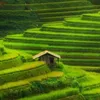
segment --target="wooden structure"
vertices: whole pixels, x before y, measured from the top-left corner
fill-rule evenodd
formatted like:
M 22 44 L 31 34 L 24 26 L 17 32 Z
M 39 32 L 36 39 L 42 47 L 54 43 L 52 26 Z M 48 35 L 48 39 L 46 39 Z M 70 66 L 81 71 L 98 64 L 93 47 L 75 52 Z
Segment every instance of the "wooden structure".
M 47 50 L 44 51 L 34 56 L 33 55 L 33 59 L 37 59 L 37 57 L 39 61 L 45 61 L 47 65 L 50 65 L 48 66 L 53 65 L 57 62 L 55 61 L 58 60 L 58 62 L 61 57 L 58 55 L 54 53 Z

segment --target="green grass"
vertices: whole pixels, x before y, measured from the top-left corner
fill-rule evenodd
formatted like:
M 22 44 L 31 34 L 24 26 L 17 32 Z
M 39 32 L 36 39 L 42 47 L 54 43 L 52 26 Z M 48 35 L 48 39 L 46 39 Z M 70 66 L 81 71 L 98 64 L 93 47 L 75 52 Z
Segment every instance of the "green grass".
M 86 96 L 91 95 L 89 96 L 95 95 L 99 95 L 100 93 L 100 88 L 93 88 L 95 89 L 88 90 L 84 92 L 84 95 L 88 95 Z
M 100 7 L 99 5 L 89 5 L 87 6 L 83 6 L 73 7 L 69 7 L 57 8 L 53 9 L 55 8 L 48 9 L 50 8 L 46 9 L 41 9 L 43 10 L 40 9 L 36 10 L 38 9 L 34 10 L 38 13 L 43 13 L 52 12 L 56 12 L 63 11 L 61 12 L 70 11 L 78 10 L 82 10 L 85 9 L 83 10 L 88 9 L 88 10 L 91 9 L 91 10 L 95 8 L 99 9 Z
M 88 34 L 83 33 L 79 34 L 81 33 L 76 33 L 72 32 L 74 33 L 71 33 L 67 32 L 69 33 L 59 32 L 61 33 L 57 32 L 59 33 L 55 32 L 43 31 L 41 31 L 38 29 L 27 29 L 29 30 L 25 31 L 23 39 L 25 37 L 29 37 L 33 38 L 32 37 L 39 38 L 52 39 L 50 38 L 55 39 L 57 39 L 55 40 L 59 39 L 63 40 L 61 39 L 66 40 L 66 39 L 69 40 L 83 40 L 90 41 L 88 40 L 95 41 L 99 41 L 100 39 L 100 35 L 98 34 L 94 34 L 96 33 L 92 34 L 86 33 Z M 12 37 L 13 36 L 9 36 L 7 37 L 8 39 Z
M 91 72 L 87 72 L 81 69 L 85 68 L 85 66 L 81 67 L 83 66 L 76 67 L 78 66 L 65 66 L 64 69 L 65 75 L 73 78 L 76 79 L 83 88 L 83 92 L 89 90 L 97 88 L 95 87 L 100 87 L 100 79 L 99 81 L 100 74 L 99 73 Z M 86 68 L 88 67 L 87 65 Z
M 39 38 L 33 38 L 19 37 L 8 37 L 8 39 L 7 37 L 5 41 L 21 43 L 21 42 L 24 43 L 31 43 L 29 44 L 33 43 L 38 45 L 40 43 L 46 45 L 59 46 L 63 44 L 63 46 L 67 46 L 65 45 L 69 46 L 72 45 L 70 46 L 75 46 L 80 47 L 78 46 L 89 47 L 87 46 L 92 47 L 99 47 L 100 46 L 100 42 L 98 41 L 91 41 L 87 40 L 89 41 L 75 40 L 68 40 L 54 39 L 50 40 L 52 39 L 48 39 L 42 38 L 43 39 Z
M 24 96 L 36 95 L 37 94 L 41 94 L 37 89 L 36 87 L 32 88 L 32 83 L 36 82 L 34 81 L 42 82 L 40 81 L 54 78 L 58 79 L 58 78 L 62 77 L 63 73 L 63 72 L 58 71 L 54 71 L 46 74 L 43 74 L 39 76 L 27 78 L 26 79 L 13 82 L 6 83 L 2 85 L 0 85 L 0 97 L 1 99 L 5 99 L 9 97 L 10 98 L 18 99 L 19 98 L 23 97 L 24 94 L 27 94 Z M 13 94 L 13 98 L 12 96 Z M 40 88 L 39 89 L 40 91 Z
M 5 50 L 4 49 L 3 42 L 4 41 L 0 40 L 0 56 L 2 56 L 4 54 Z
M 99 60 L 100 56 L 100 41 L 99 43 L 100 37 L 100 32 L 99 25 L 100 27 L 99 18 L 99 14 L 85 14 L 80 17 L 76 16 L 78 18 L 68 18 L 63 21 L 65 22 L 57 22 L 44 24 L 41 28 L 31 29 L 27 30 L 24 34 L 18 35 L 7 36 L 4 40 L 4 44 L 7 49 L 5 47 L 5 49 L 7 53 L 8 54 L 0 56 L 0 85 L 0 93 L 8 93 L 12 91 L 19 91 L 21 90 L 26 93 L 24 89 L 29 89 L 31 82 L 38 81 L 42 82 L 41 81 L 46 79 L 54 77 L 58 78 L 62 76 L 64 76 L 61 78 L 67 78 L 71 79 L 70 88 L 74 80 L 79 81 L 79 85 L 82 85 L 83 90 L 82 91 L 83 95 L 86 96 L 94 94 L 100 93 L 99 89 L 96 88 L 100 88 L 100 83 L 99 79 L 100 75 L 96 73 L 92 72 L 88 72 L 81 70 L 83 69 L 91 71 L 99 71 L 100 62 Z M 75 15 L 83 13 L 99 11 L 99 9 L 97 8 L 91 10 L 90 6 L 85 9 L 82 9 L 87 5 L 91 5 L 90 3 L 86 1 L 82 1 L 78 0 L 78 1 L 68 1 L 60 2 L 42 3 L 30 4 L 31 9 L 39 7 L 38 8 L 39 10 L 36 11 L 43 21 L 51 21 L 65 17 L 67 15 Z M 25 55 L 26 59 L 30 59 L 29 55 L 23 53 L 23 51 L 26 52 L 34 54 L 38 53 L 41 51 L 45 50 L 45 49 L 49 50 L 61 55 L 62 57 L 61 61 L 69 65 L 74 65 L 74 66 L 65 66 L 63 71 L 65 72 L 55 71 L 51 72 L 49 68 L 42 62 L 38 62 L 30 63 L 32 62 L 24 63 L 24 65 L 20 56 Z M 33 11 L 25 11 L 21 10 L 26 5 L 21 4 L 19 5 L 15 5 L 14 8 L 15 6 L 17 10 L 1 11 L 0 10 L 1 20 L 8 18 L 8 20 L 11 19 L 10 22 L 15 22 L 11 25 L 15 24 L 19 24 L 20 22 L 21 27 L 25 24 L 30 24 L 30 22 L 31 18 L 34 22 L 33 15 Z M 63 98 L 67 96 L 73 95 L 77 95 L 79 93 L 77 89 L 69 88 L 66 87 L 65 89 L 61 90 L 54 91 L 47 94 L 42 94 L 38 96 L 34 96 L 29 98 L 27 97 L 24 99 L 29 100 L 36 100 L 45 100 L 43 99 L 52 100 L 50 99 L 55 100 Z M 5 28 L 7 28 L 11 27 L 9 23 L 9 21 L 3 21 L 5 22 L 0 24 L 1 28 L 6 26 L 6 24 L 9 25 Z M 15 49 L 19 50 L 17 54 L 17 52 L 13 52 L 13 50 L 10 51 L 10 49 Z M 11 7 L 12 10 L 13 6 L 13 5 L 9 4 L 10 5 L 4 5 L 7 7 Z M 74 8 L 79 10 L 77 11 L 75 10 L 73 11 L 74 6 L 78 6 Z M 78 70 L 75 66 L 80 65 Z M 81 65 L 84 65 L 84 68 L 81 69 Z M 64 9 L 68 7 L 70 7 L 65 11 L 66 10 Z M 25 20 L 21 22 L 22 18 L 23 19 Z M 79 6 L 83 6 L 84 6 L 83 8 Z M 12 55 L 11 52 L 12 52 L 14 53 Z M 41 11 L 40 9 L 41 7 L 42 9 Z M 59 13 L 58 9 L 60 9 Z M 29 26 L 33 26 L 33 24 Z M 1 50 L 2 52 L 2 48 L 1 46 Z M 27 92 L 27 96 L 29 95 Z M 65 6 L 68 5 L 67 7 Z M 20 6 L 19 8 L 17 7 Z
M 76 78 L 84 77 L 86 73 L 85 71 L 80 68 L 80 70 L 78 67 L 77 71 L 75 66 L 71 66 L 65 65 L 63 71 L 65 74 L 65 76 L 73 78 L 77 79 Z
M 39 16 L 42 17 L 51 17 L 56 16 L 54 17 L 58 16 L 62 16 L 75 15 L 81 15 L 83 13 L 87 13 L 96 12 L 96 10 L 99 11 L 99 9 L 94 9 L 92 10 L 88 9 L 90 10 L 85 10 L 73 11 L 69 11 L 65 12 L 67 11 L 63 12 L 51 12 L 43 13 L 39 13 Z
M 50 72 L 50 69 L 46 66 L 44 62 L 34 62 L 32 63 L 28 63 L 21 65 L 23 66 L 14 67 L 10 69 L 7 69 L 0 71 L 0 76 L 2 77 L 0 77 L 2 81 L 1 80 L 0 84 L 3 84 L 7 82 L 11 82 L 20 80 L 31 77 L 38 76 L 42 74 L 46 74 L 46 73 Z
M 78 94 L 78 90 L 76 89 L 71 88 L 67 88 L 65 89 L 54 91 L 52 92 L 47 94 L 43 94 L 39 96 L 28 97 L 21 99 L 18 100 L 45 100 L 43 99 L 49 100 L 53 100 L 51 99 L 55 100 L 66 97 L 67 96 L 73 95 L 77 95 Z
M 0 86 L 0 90 L 3 90 L 7 89 L 21 86 L 28 85 L 32 82 L 36 81 L 40 81 L 44 79 L 47 79 L 51 77 L 51 78 L 55 77 L 53 78 L 57 77 L 61 77 L 63 74 L 63 72 L 58 71 L 55 71 L 51 72 L 45 74 L 41 74 L 43 75 L 33 77 L 27 78 L 26 79 L 13 82 L 6 83 Z
M 22 35 L 17 35 L 7 36 L 4 41 L 5 41 L 4 44 L 7 48 L 15 49 L 24 51 L 24 50 L 29 53 L 35 54 L 37 53 L 46 49 L 51 51 L 56 52 L 62 56 L 62 61 L 67 64 L 76 65 L 82 65 L 89 66 L 91 63 L 91 66 L 99 66 L 99 56 L 96 56 L 100 54 L 99 50 L 100 42 L 99 43 L 100 37 L 100 30 L 98 27 L 100 26 L 98 21 L 89 21 L 81 19 L 85 17 L 83 16 L 86 15 L 92 16 L 93 14 L 83 14 L 81 17 L 78 17 L 65 19 L 65 21 L 63 22 L 54 22 L 45 24 L 40 28 L 30 29 L 26 30 L 24 34 Z M 94 16 L 98 16 L 98 14 L 94 14 L 94 15 Z M 91 24 L 91 27 L 87 27 L 88 25 L 90 26 Z M 83 26 L 80 26 L 81 25 Z M 66 52 L 68 53 L 65 53 Z
M 87 66 L 91 64 L 92 62 L 92 66 L 97 65 L 95 66 L 99 66 L 100 62 L 99 64 L 99 42 L 95 41 L 83 41 L 73 40 L 69 40 L 51 39 L 53 40 L 49 39 L 31 38 L 22 37 L 18 36 L 17 38 L 18 39 L 12 37 L 8 37 L 7 39 L 8 39 L 6 43 L 5 41 L 5 46 L 9 47 L 7 48 L 11 48 L 14 47 L 12 48 L 20 50 L 24 50 L 29 53 L 35 54 L 40 52 L 38 51 L 42 51 L 45 50 L 46 47 L 49 51 L 50 50 L 56 52 L 62 56 L 63 57 L 61 61 L 62 61 L 67 64 L 71 64 L 72 62 L 72 65 L 80 65 L 82 64 L 86 66 L 87 64 Z M 11 41 L 9 40 L 10 38 L 11 40 Z M 32 44 L 35 43 L 34 45 Z M 66 58 L 67 56 L 67 60 Z M 16 42 L 18 43 L 15 43 Z M 39 44 L 40 43 L 42 44 Z M 30 49 L 30 52 L 29 51 Z M 33 50 L 35 51 L 32 51 Z M 68 53 L 65 53 L 66 52 Z M 76 58 L 78 59 L 75 59 Z
M 92 66 L 78 66 L 75 68 L 80 68 L 87 71 L 94 72 L 100 72 L 100 67 L 98 66 L 99 67 L 94 66 L 90 67 Z
M 54 23 L 53 25 L 51 24 L 47 24 L 42 26 L 41 31 L 50 31 L 59 32 L 63 32 L 67 33 L 65 32 L 70 33 L 81 33 L 79 34 L 84 33 L 88 34 L 86 33 L 90 34 L 89 33 L 91 34 L 96 33 L 94 34 L 99 34 L 100 30 L 100 29 L 96 28 L 91 28 L 93 29 L 89 28 L 82 28 L 84 27 L 80 28 L 82 27 L 77 27 L 65 26 L 61 23 L 56 24 L 58 23 Z
M 93 21 L 97 21 L 97 23 L 100 19 L 100 17 L 99 13 L 94 13 L 96 14 L 83 14 L 82 19 L 83 20 L 87 20 L 90 21 L 88 20 Z
M 78 19 L 74 19 L 68 20 L 66 18 L 65 23 L 65 25 L 77 27 L 86 27 L 95 28 L 99 28 L 100 26 L 100 22 L 94 21 L 83 20 L 76 18 Z
M 69 52 L 65 53 L 67 52 L 59 51 L 61 52 L 54 52 L 56 53 L 60 55 L 61 55 L 62 58 L 67 58 L 65 57 L 69 58 L 73 58 L 80 59 L 78 58 L 83 59 L 95 59 L 93 58 L 98 59 L 100 58 L 100 54 L 98 53 L 81 53 Z M 29 53 L 33 55 L 38 54 L 38 53 L 43 51 L 40 50 L 35 50 L 37 51 L 33 50 L 35 51 L 31 50 L 26 50 L 25 52 Z M 20 50 L 23 51 L 25 50 Z
M 86 99 L 90 100 L 94 100 L 94 98 L 97 99 L 95 98 L 100 98 L 100 83 L 98 74 L 96 74 L 93 76 L 93 80 L 89 82 L 83 84 L 86 85 L 85 90 L 83 93 L 83 95 L 84 95 Z M 91 76 L 94 74 L 93 72 Z
M 19 66 L 22 64 L 23 64 L 23 62 L 20 56 L 19 56 L 15 54 L 7 54 L 9 55 L 5 55 L 1 57 L 0 66 L 0 70 L 6 69 L 14 67 Z M 6 59 L 6 57 L 7 57 L 7 58 Z
M 19 54 L 4 54 L 4 55 L 0 57 L 0 62 L 12 59 L 16 58 L 18 55 Z
M 100 87 L 100 79 L 99 81 L 100 74 L 99 73 L 91 72 L 86 72 L 80 69 L 82 68 L 81 66 L 77 68 L 78 67 L 72 66 L 66 66 L 64 70 L 66 74 L 67 75 L 71 77 L 74 76 L 74 77 L 79 83 L 82 87 L 82 94 L 87 98 L 92 97 L 90 98 L 97 96 L 98 97 L 100 93 L 99 89 Z M 78 75 L 78 78 L 75 78 L 75 75 Z M 83 75 L 82 77 L 82 73 L 83 71 Z M 85 66 L 83 66 L 84 69 Z M 87 65 L 86 69 L 88 67 Z M 90 100 L 92 100 L 91 98 Z
M 93 47 L 95 48 L 91 47 L 84 47 L 80 46 L 82 47 L 70 46 L 65 46 L 67 47 L 63 46 L 54 46 L 46 44 L 37 44 L 23 43 L 22 43 L 8 42 L 4 42 L 6 43 L 4 45 L 9 48 L 14 49 L 18 49 L 22 50 L 20 49 L 25 50 L 31 50 L 29 49 L 34 50 L 45 50 L 46 47 L 48 50 L 57 51 L 62 51 L 62 49 L 65 53 L 66 51 L 69 52 L 82 52 L 95 53 L 99 53 L 99 49 L 100 49 L 99 47 Z
M 17 71 L 15 72 L 20 71 L 27 70 L 39 67 L 40 66 L 46 64 L 43 62 L 33 62 L 35 63 L 32 62 L 30 63 L 26 63 L 21 66 L 13 68 L 0 71 L 0 75 L 3 74 L 11 73 Z
M 35 1 L 29 0 L 30 3 L 40 3 L 53 2 L 59 2 L 66 1 L 66 0 L 59 0 L 60 1 L 56 0 L 41 0 Z M 21 4 L 26 2 L 23 0 L 15 2 L 15 4 Z M 14 3 L 14 1 L 12 0 L 2 0 L 4 1 L 11 4 L 12 3 Z M 82 0 L 78 0 L 76 1 L 80 1 Z M 70 0 L 67 0 L 68 1 L 70 1 Z M 73 1 L 75 0 L 71 0 L 72 1 Z M 87 0 L 85 0 L 85 1 L 86 1 Z
M 38 23 L 38 19 L 36 15 L 33 11 L 23 10 L 0 10 L 0 18 L 1 22 L 0 25 L 1 28 L 0 29 L 3 30 L 12 30 L 16 29 L 23 30 L 27 28 L 34 27 L 36 27 L 36 23 L 37 25 L 36 20 Z M 6 21 L 1 21 L 4 20 Z
M 27 6 L 29 10 L 25 10 L 26 7 L 25 2 L 26 1 L 19 1 L 13 2 L 15 1 L 9 1 L 10 3 L 3 5 L 5 6 L 0 7 L 0 18 L 1 22 L 0 24 L 0 28 L 2 31 L 4 35 L 2 35 L 2 37 L 6 35 L 7 31 L 14 32 L 14 31 L 18 33 L 19 32 L 17 31 L 22 32 L 28 28 L 37 27 L 41 26 L 44 22 L 47 22 L 63 20 L 64 17 L 72 15 L 81 15 L 79 14 L 90 12 L 90 13 L 94 12 L 98 12 L 99 10 L 99 6 L 93 6 L 90 2 L 86 0 L 82 1 L 78 0 L 74 1 L 75 0 L 69 1 L 64 0 L 62 1 L 48 1 L 50 2 L 44 1 L 28 1 L 31 3 Z M 77 10 L 79 11 L 74 11 Z M 52 11 L 51 9 L 52 7 Z

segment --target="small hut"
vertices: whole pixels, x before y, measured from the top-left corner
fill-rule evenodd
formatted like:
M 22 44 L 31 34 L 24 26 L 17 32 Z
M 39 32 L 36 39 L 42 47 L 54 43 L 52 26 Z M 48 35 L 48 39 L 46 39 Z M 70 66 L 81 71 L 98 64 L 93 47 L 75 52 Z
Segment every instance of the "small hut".
M 45 61 L 47 65 L 55 65 L 57 59 L 58 60 L 58 62 L 61 57 L 58 55 L 54 53 L 47 50 L 46 50 L 42 52 L 41 52 L 38 54 L 34 56 L 33 55 L 33 59 L 38 59 L 40 61 Z

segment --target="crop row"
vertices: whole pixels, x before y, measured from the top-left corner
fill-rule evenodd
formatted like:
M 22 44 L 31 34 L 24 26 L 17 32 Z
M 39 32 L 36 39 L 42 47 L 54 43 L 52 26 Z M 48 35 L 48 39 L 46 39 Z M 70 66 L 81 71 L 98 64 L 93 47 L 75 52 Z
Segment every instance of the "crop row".
M 16 81 L 24 79 L 31 77 L 33 77 L 43 74 L 50 72 L 49 67 L 48 69 L 46 65 L 40 65 L 42 64 L 39 65 L 38 63 L 38 67 L 34 68 L 34 66 L 30 66 L 32 67 L 30 68 L 25 69 L 27 67 L 25 65 L 25 68 L 24 68 L 24 64 L 23 67 L 24 69 L 20 68 L 22 69 L 19 68 L 18 66 L 18 70 L 16 66 L 16 68 L 12 68 L 7 70 L 0 71 L 0 81 L 1 79 L 0 84 L 3 84 L 9 82 Z M 20 67 L 22 67 L 21 65 Z
M 78 33 L 82 34 L 80 33 L 88 34 L 86 33 L 91 34 L 99 34 L 100 33 L 100 29 L 94 28 L 84 28 L 76 27 L 72 27 L 66 26 L 66 27 L 63 25 L 55 25 L 57 26 L 53 25 L 52 26 L 44 25 L 43 25 L 41 29 L 43 31 L 48 31 L 59 32 L 63 32 L 67 33 L 65 32 L 70 33 L 68 32 L 73 33 Z
M 36 13 L 33 12 L 35 11 L 27 11 L 19 10 L 21 11 L 15 10 L 1 10 L 0 13 L 0 18 L 1 20 L 6 19 L 12 19 L 10 20 L 15 19 L 19 20 L 22 19 L 29 19 L 34 20 L 35 19 L 36 21 L 37 17 Z
M 83 10 L 87 10 L 91 9 L 91 10 L 95 9 L 99 9 L 100 7 L 99 5 L 93 5 L 95 6 L 91 5 L 87 5 L 89 6 L 80 6 L 74 7 L 70 7 L 56 8 L 51 8 L 43 9 L 39 9 L 33 10 L 37 13 L 42 13 L 55 12 L 61 12 L 70 11 Z
M 95 46 L 95 48 L 91 47 L 78 47 L 72 46 L 74 47 L 70 46 L 65 46 L 67 47 L 63 46 L 51 46 L 44 44 L 33 44 L 23 43 L 19 43 L 5 42 L 4 45 L 9 48 L 17 49 L 28 50 L 49 50 L 56 51 L 61 52 L 59 51 L 68 52 L 83 52 L 84 54 L 84 52 L 88 53 L 86 52 L 91 53 L 100 53 L 100 48 L 96 48 Z
M 58 99 L 58 100 L 64 100 L 62 98 L 66 98 L 66 97 L 71 96 L 73 95 L 74 99 L 76 94 L 77 95 L 78 94 L 78 90 L 77 89 L 70 89 L 70 88 L 68 88 L 67 89 L 65 88 L 66 89 L 58 90 L 58 91 L 54 91 L 47 94 L 43 94 L 38 96 L 26 97 L 26 98 L 23 98 L 19 100 L 57 100 Z M 59 95 L 58 95 L 59 94 Z M 64 99 L 65 100 L 65 99 Z M 67 100 L 67 99 L 66 100 Z
M 100 21 L 100 17 L 99 13 L 95 14 L 84 14 L 83 13 L 82 20 L 87 20 L 90 21 L 88 20 L 93 21 L 98 21 L 96 22 Z
M 83 95 L 85 96 L 87 100 L 96 99 L 100 98 L 100 88 L 96 88 L 94 89 L 89 90 L 85 91 L 84 91 Z
M 63 74 L 63 73 L 58 71 L 54 71 L 54 72 L 47 73 L 47 74 L 34 77 L 25 79 L 26 80 L 23 80 L 12 82 L 7 83 L 0 86 L 0 94 L 3 94 L 1 95 L 0 95 L 0 99 L 9 98 L 9 97 L 15 99 L 20 97 L 20 98 L 24 96 L 34 95 L 39 94 L 42 92 L 44 93 L 44 92 L 49 89 L 50 90 L 54 89 L 49 87 L 56 87 L 58 89 L 57 86 L 58 88 L 58 84 L 60 86 L 62 87 L 61 83 L 59 81 L 59 83 L 55 85 L 54 84 L 54 83 L 51 85 L 52 84 L 48 85 L 46 83 L 42 85 L 45 87 L 47 87 L 49 88 L 44 88 L 45 91 L 42 91 L 41 90 L 42 84 L 41 84 L 43 80 L 44 79 L 45 79 L 44 81 L 48 79 L 49 78 L 61 77 Z M 35 84 L 35 81 L 39 81 L 38 82 L 41 86 L 41 87 L 39 86 L 37 85 L 39 84 Z M 67 82 L 66 84 L 68 84 Z M 59 84 L 60 83 L 60 85 Z
M 71 59 L 67 58 L 69 59 L 65 58 L 67 59 L 62 59 L 61 61 L 66 64 L 70 65 L 79 66 L 79 65 L 86 66 L 100 66 L 100 61 L 97 59 Z
M 37 10 L 37 9 L 48 9 L 48 8 L 62 8 L 62 7 L 66 7 L 67 6 L 67 7 L 73 7 L 73 6 L 76 6 L 78 4 L 78 6 L 84 6 L 84 5 L 87 6 L 88 5 L 88 6 L 91 5 L 91 3 L 85 0 L 85 1 L 79 1 L 79 0 L 76 0 L 77 1 L 47 2 L 47 3 L 33 3 L 33 4 L 28 4 L 27 6 L 26 4 L 6 4 L 7 5 L 1 6 L 1 8 L 0 8 L 1 10 L 3 9 L 3 10 L 7 10 L 8 7 L 9 10 L 17 9 L 16 10 L 25 10 L 25 7 L 28 7 L 29 9 Z M 36 9 L 36 8 L 38 8 Z
M 100 27 L 100 23 L 98 22 L 89 21 L 77 20 L 67 20 L 63 23 L 68 26 L 70 26 L 74 27 L 72 26 L 77 27 L 84 27 L 95 28 L 99 28 Z
M 86 86 L 83 87 L 85 91 L 87 90 L 96 89 L 94 88 L 99 88 L 100 87 L 100 83 L 93 84 L 91 83 L 90 85 Z M 99 67 L 99 69 L 100 69 L 100 68 Z
M 30 37 L 41 38 L 52 39 L 50 38 L 55 39 L 60 39 L 67 40 L 65 39 L 70 40 L 74 40 L 72 39 L 76 40 L 80 40 L 93 41 L 99 41 L 100 39 L 100 35 L 98 34 L 93 33 L 95 34 L 88 34 L 80 33 L 82 34 L 76 33 L 62 33 L 64 32 L 59 33 L 55 32 L 43 31 L 35 30 L 37 31 L 33 30 L 28 30 L 30 31 L 25 31 L 24 36 L 25 37 Z
M 8 3 L 9 4 L 24 4 L 25 2 L 34 3 L 39 3 L 52 2 L 61 2 L 65 1 L 67 0 L 64 0 L 58 0 L 60 1 L 56 0 L 40 0 L 36 1 L 30 0 L 26 1 L 28 0 L 24 1 L 26 0 L 17 1 L 9 0 L 2 0 Z M 76 0 L 77 1 L 82 1 L 80 0 Z M 72 0 L 71 1 L 73 1 L 75 0 Z M 67 1 L 70 1 L 68 0 Z
M 98 53 L 79 53 L 71 52 L 67 52 L 59 51 L 61 52 L 57 51 L 59 52 L 55 51 L 55 53 L 56 53 L 60 55 L 61 55 L 62 59 L 64 58 L 71 59 L 69 58 L 76 59 L 100 59 L 100 54 Z M 41 50 L 37 49 L 39 50 L 20 50 L 30 54 L 35 55 L 43 51 Z M 51 49 L 51 51 L 52 51 L 52 50 Z
M 50 13 L 55 12 L 61 12 L 70 11 L 74 11 L 78 10 L 76 11 L 83 10 L 88 10 L 99 9 L 100 7 L 100 6 L 96 5 L 94 6 L 92 5 L 88 6 L 90 5 L 86 6 L 70 7 L 65 7 L 61 8 L 63 7 L 57 8 L 48 8 L 48 7 L 44 9 L 42 9 L 36 8 L 38 9 L 34 8 L 34 5 L 29 5 L 28 7 L 34 11 L 34 12 L 39 13 L 46 13 L 50 12 L 48 13 L 52 12 Z M 16 4 L 18 5 L 12 4 L 8 4 L 3 6 L 0 8 L 0 10 L 16 10 L 14 9 L 19 10 L 25 10 L 25 4 L 19 4 L 21 5 Z
M 48 13 L 42 16 L 41 14 L 41 16 L 39 15 L 40 16 L 42 21 L 46 21 L 51 22 L 57 19 L 58 20 L 62 20 L 66 17 L 70 17 L 71 15 L 71 17 L 76 15 L 80 15 L 84 13 L 94 13 L 99 11 L 99 9 L 95 9 L 91 10 L 83 10 L 77 11 L 73 11 L 69 12 L 71 11 L 67 12 L 66 11 L 66 16 L 63 12 L 61 16 L 60 17 L 59 12 L 52 15 L 53 14 L 48 14 Z M 50 16 L 49 17 L 49 15 L 50 15 Z M 55 16 L 54 17 L 54 15 L 55 15 Z M 64 15 L 65 15 L 65 16 L 64 17 Z
M 94 93 L 90 94 L 84 94 L 84 96 L 86 100 L 93 100 L 96 99 L 94 100 L 100 99 L 100 93 L 98 91 L 98 93 L 94 91 Z M 97 88 L 97 90 L 98 90 L 98 89 Z M 87 90 L 87 92 L 88 92 L 88 91 Z M 90 92 L 90 91 L 89 90 L 89 92 Z
M 64 20 L 64 18 L 69 17 L 75 16 L 78 15 L 85 13 L 94 13 L 99 11 L 99 9 L 95 9 L 93 10 L 89 10 L 79 11 L 78 13 L 74 12 L 75 13 L 72 12 L 68 14 L 70 15 L 61 16 L 63 15 L 59 16 L 61 15 L 57 16 L 57 15 L 52 17 L 48 16 L 50 17 L 45 16 L 40 18 L 42 20 L 40 21 L 47 22 L 51 22 L 55 21 Z
M 36 38 L 32 38 L 18 37 L 12 37 L 10 38 L 11 37 L 7 38 L 6 37 L 5 41 L 10 42 L 15 42 L 20 43 L 21 40 L 21 43 L 28 43 L 41 44 L 46 44 L 50 46 L 70 46 L 83 47 L 100 47 L 100 42 L 90 41 L 86 41 L 72 40 L 62 40 L 58 39 L 60 40 L 52 39 L 47 39 L 41 38 L 43 39 L 39 38 L 38 39 Z
M 5 59 L 4 61 L 3 58 L 0 62 L 0 70 L 7 69 L 9 68 L 18 66 L 22 64 L 23 63 L 21 57 L 20 56 L 16 56 L 12 57 L 12 55 L 9 59 Z
M 94 72 L 100 72 L 100 67 L 83 67 L 81 68 L 87 71 Z
M 26 21 L 19 21 L 15 20 L 17 21 L 13 20 L 6 20 L 6 22 L 1 22 L 0 25 L 0 29 L 3 30 L 7 30 L 5 29 L 10 30 L 18 29 L 21 30 L 32 27 L 37 27 L 37 25 L 41 25 L 41 23 L 37 23 L 39 22 L 24 20 Z
M 85 10 L 81 10 L 73 11 L 69 11 L 65 12 L 67 11 L 63 12 L 62 11 L 60 12 L 51 12 L 43 13 L 39 13 L 37 14 L 41 17 L 50 17 L 57 16 L 61 16 L 74 15 L 79 15 L 83 13 L 85 13 L 98 12 L 100 10 L 98 9 L 94 9 L 90 10 L 92 9 L 88 10 L 89 9 Z

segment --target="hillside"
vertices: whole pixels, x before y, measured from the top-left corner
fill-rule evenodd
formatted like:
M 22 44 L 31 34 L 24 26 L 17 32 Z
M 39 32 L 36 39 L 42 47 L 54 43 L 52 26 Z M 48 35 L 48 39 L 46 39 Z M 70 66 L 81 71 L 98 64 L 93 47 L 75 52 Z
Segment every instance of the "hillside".
M 26 60 L 25 57 L 26 59 L 25 52 L 23 57 L 22 54 L 21 56 L 22 52 L 18 54 L 12 50 L 14 52 L 12 53 L 7 53 L 3 51 L 4 50 L 1 46 L 2 49 L 0 49 L 1 50 L 0 55 L 1 53 L 0 60 L 0 99 L 3 100 L 8 100 L 8 98 L 11 99 L 11 98 L 15 100 L 18 98 L 19 98 L 23 97 L 22 93 L 29 93 L 26 96 L 32 95 L 33 92 L 35 95 L 35 88 L 33 88 L 34 89 L 30 91 L 31 87 L 32 88 L 32 84 L 37 81 L 41 82 L 41 81 L 45 79 L 45 80 L 49 78 L 57 78 L 62 76 L 63 74 L 63 72 L 59 71 L 52 71 L 45 63 L 45 62 L 40 61 L 36 61 L 32 62 L 31 60 L 31 62 Z M 7 52 L 9 51 L 7 48 L 6 50 L 8 50 Z M 37 93 L 39 93 L 38 90 Z M 29 57 L 28 55 L 27 57 Z M 21 96 L 20 94 L 21 92 Z
M 98 12 L 100 7 L 99 5 L 91 5 L 93 4 L 89 1 L 85 0 L 81 1 L 83 0 L 52 0 L 46 1 L 48 0 L 35 0 L 37 1 L 31 0 L 30 1 L 24 0 L 2 0 L 0 3 L 0 36 L 4 36 L 9 33 L 10 34 L 17 33 L 21 33 L 28 28 L 37 27 L 41 26 L 43 23 L 47 22 L 63 20 L 66 17 L 74 16 L 79 15 L 83 13 L 89 13 Z
M 100 75 L 100 11 L 99 13 L 100 7 L 98 0 L 0 0 L 0 100 L 100 100 L 100 79 L 99 81 Z
M 15 99 L 23 97 L 24 94 L 22 93 L 28 94 L 24 96 L 28 96 L 31 95 L 33 94 L 31 93 L 36 94 L 40 92 L 36 91 L 36 87 L 34 88 L 35 85 L 32 84 L 35 82 L 41 82 L 43 80 L 54 78 L 58 78 L 63 76 L 63 72 L 62 71 L 54 70 L 53 71 L 44 63 L 46 62 L 40 61 L 33 61 L 32 59 L 32 55 L 22 52 L 5 48 L 3 45 L 3 41 L 0 41 L 0 100 L 8 100 L 8 98 L 10 99 L 17 100 Z
M 45 99 L 49 100 L 53 99 L 54 100 L 67 100 L 65 99 L 70 100 L 98 100 L 100 97 L 100 90 L 99 92 L 100 88 L 100 81 L 98 80 L 100 76 L 100 74 L 99 74 L 92 72 L 86 72 L 82 70 L 73 68 L 76 66 L 65 66 L 64 72 L 66 73 L 65 75 L 65 79 L 63 79 L 64 84 L 68 83 L 67 84 L 68 87 L 66 88 L 55 90 L 51 92 L 47 93 L 44 94 L 44 93 L 40 95 L 27 97 L 19 99 L 17 100 L 45 100 Z
M 100 14 L 98 13 L 94 13 L 96 14 L 83 14 L 83 15 L 79 17 L 65 18 L 65 20 L 61 22 L 55 22 L 44 24 L 41 28 L 37 28 L 29 29 L 24 32 L 24 34 L 14 35 L 9 35 L 5 38 L 4 43 L 5 47 L 12 49 L 15 49 L 27 52 L 28 53 L 30 53 L 34 55 L 37 53 L 46 49 L 57 53 L 61 55 L 62 59 L 62 61 L 66 64 L 72 65 L 93 66 L 100 66 L 100 60 L 99 62 L 100 54 L 99 49 L 100 43 L 99 41 L 100 37 L 99 32 L 100 34 L 100 28 L 99 30 L 100 24 Z

